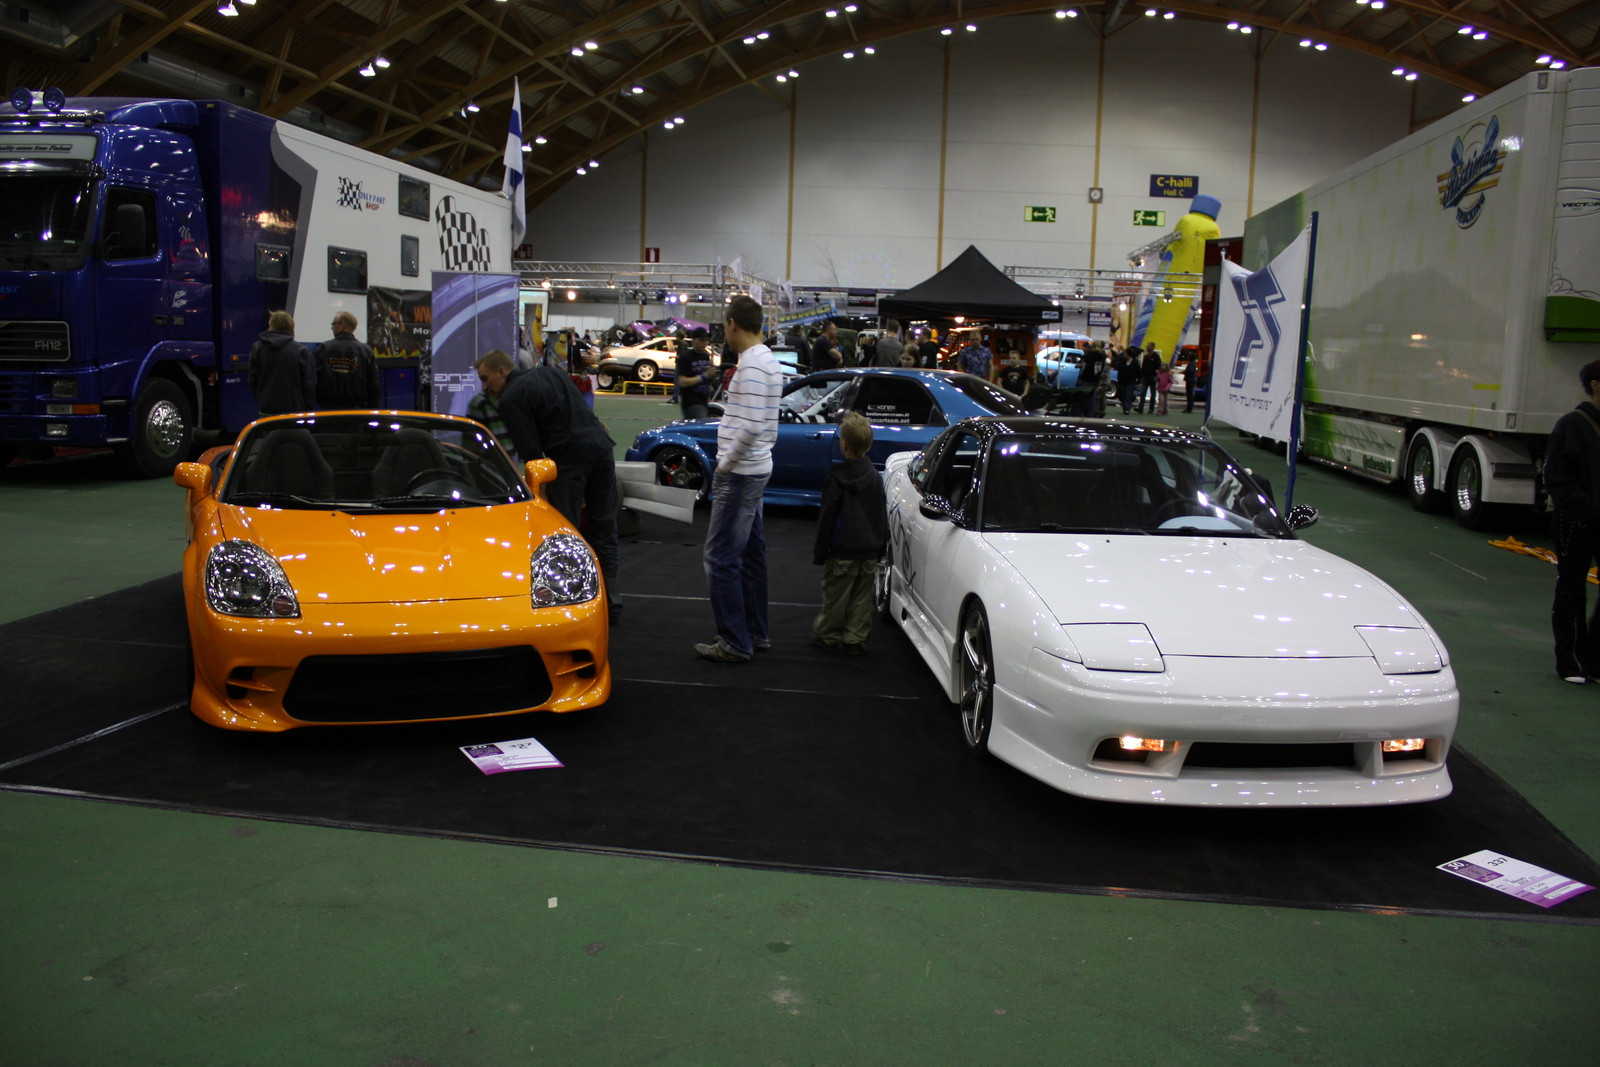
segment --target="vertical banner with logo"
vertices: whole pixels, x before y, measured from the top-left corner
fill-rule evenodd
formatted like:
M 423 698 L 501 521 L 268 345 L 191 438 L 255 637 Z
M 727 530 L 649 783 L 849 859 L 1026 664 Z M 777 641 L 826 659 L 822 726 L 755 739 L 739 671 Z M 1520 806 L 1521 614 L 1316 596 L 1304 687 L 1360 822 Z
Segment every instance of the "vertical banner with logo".
M 518 348 L 518 276 L 434 271 L 432 277 L 433 326 L 430 394 L 434 412 L 464 415 L 469 400 L 480 389 L 473 363 L 482 353 L 497 349 L 514 356 Z
M 1317 215 L 1313 212 L 1309 225 L 1269 264 L 1253 273 L 1225 259 L 1218 297 L 1207 416 L 1269 439 L 1290 441 L 1291 457 L 1300 437 L 1297 414 L 1307 323 Z M 1289 498 L 1291 502 L 1294 465 L 1291 459 Z

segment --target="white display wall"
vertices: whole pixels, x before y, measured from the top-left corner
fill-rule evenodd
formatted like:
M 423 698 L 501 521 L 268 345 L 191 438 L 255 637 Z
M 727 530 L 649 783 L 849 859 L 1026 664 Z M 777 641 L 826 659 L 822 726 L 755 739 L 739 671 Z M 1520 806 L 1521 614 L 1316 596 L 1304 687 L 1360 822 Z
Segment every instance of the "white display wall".
M 1460 94 L 1439 83 L 1420 82 L 1419 96 L 1381 60 L 1334 48 L 1322 53 L 1279 39 L 1260 60 L 1260 92 L 1252 121 L 1256 40 L 1201 21 L 1142 19 L 1107 41 L 1096 178 L 1096 108 L 1100 42 L 1083 22 L 1044 15 L 986 21 L 946 39 L 933 30 L 879 43 L 875 56 L 834 57 L 807 64 L 790 85 L 764 84 L 794 105 L 793 216 L 790 212 L 791 110 L 770 95 L 748 86 L 685 112 L 686 124 L 670 132 L 658 128 L 605 155 L 598 170 L 573 180 L 529 213 L 529 237 L 537 259 L 638 261 L 645 246 L 659 248 L 664 263 L 705 263 L 742 257 L 744 269 L 771 280 L 792 279 L 802 284 L 900 288 L 918 283 L 973 243 L 997 265 L 1122 268 L 1128 252 L 1168 232 L 1189 202 L 1149 196 L 1151 175 L 1196 175 L 1200 191 L 1220 198 L 1222 233 L 1241 234 L 1246 218 L 1411 132 L 1413 109 L 1427 119 L 1452 109 Z M 1165 210 L 1165 228 L 1133 225 L 1135 210 Z M 1055 207 L 1055 223 L 1024 221 L 1029 206 Z M 945 51 L 949 47 L 948 119 L 941 139 Z M 1087 199 L 1092 184 L 1105 190 L 1098 210 Z M 940 210 L 941 143 L 944 149 L 942 214 Z

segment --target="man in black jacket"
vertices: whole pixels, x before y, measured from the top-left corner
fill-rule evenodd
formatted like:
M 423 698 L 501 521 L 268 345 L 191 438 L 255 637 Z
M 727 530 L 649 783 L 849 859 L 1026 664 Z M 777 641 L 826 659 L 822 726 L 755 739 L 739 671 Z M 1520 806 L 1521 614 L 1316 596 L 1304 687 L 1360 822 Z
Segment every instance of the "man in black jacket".
M 1552 614 L 1557 673 L 1566 681 L 1579 684 L 1600 679 L 1600 600 L 1586 619 L 1587 577 L 1590 568 L 1600 562 L 1600 360 L 1583 365 L 1578 376 L 1587 399 L 1557 421 L 1548 439 L 1544 464 L 1545 484 L 1554 505 L 1552 532 L 1558 563 Z
M 614 466 L 614 442 L 565 371 L 548 365 L 511 371 L 497 403 L 520 460 L 548 458 L 557 462 L 558 478 L 546 487 L 546 498 L 586 539 L 597 556 L 605 582 L 610 618 L 615 623 L 622 607 L 617 587 L 619 493 Z
M 370 347 L 355 337 L 358 320 L 350 311 L 339 311 L 332 318 L 333 338 L 321 345 L 316 357 L 316 400 L 319 409 L 328 410 L 377 408 L 381 406 L 382 396 L 380 377 L 375 358 Z
M 261 415 L 295 413 L 314 410 L 316 403 L 316 375 L 313 360 L 308 350 L 293 337 L 294 322 L 288 311 L 280 309 L 270 312 L 268 329 L 261 333 L 251 349 L 247 380 Z
M 852 411 L 841 420 L 838 436 L 845 461 L 832 467 L 824 487 L 813 561 L 825 567 L 823 578 L 823 605 L 813 624 L 813 642 L 828 649 L 841 649 L 853 655 L 861 654 L 871 630 L 875 603 L 876 569 L 888 540 L 886 497 L 881 476 L 866 455 L 873 438 L 872 426 L 861 414 Z

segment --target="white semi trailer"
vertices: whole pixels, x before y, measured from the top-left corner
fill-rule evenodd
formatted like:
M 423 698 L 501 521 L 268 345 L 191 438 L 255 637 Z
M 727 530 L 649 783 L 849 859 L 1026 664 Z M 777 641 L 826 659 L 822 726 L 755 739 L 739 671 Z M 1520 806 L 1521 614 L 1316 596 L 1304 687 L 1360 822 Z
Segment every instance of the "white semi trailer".
M 1388 483 L 1402 480 L 1413 505 L 1422 510 L 1449 508 L 1462 525 L 1479 529 L 1501 505 L 1544 506 L 1541 465 L 1545 439 L 1557 418 L 1581 400 L 1578 369 L 1600 356 L 1600 68 L 1534 72 L 1246 221 L 1243 265 L 1262 267 L 1319 212 L 1304 390 L 1303 456 Z

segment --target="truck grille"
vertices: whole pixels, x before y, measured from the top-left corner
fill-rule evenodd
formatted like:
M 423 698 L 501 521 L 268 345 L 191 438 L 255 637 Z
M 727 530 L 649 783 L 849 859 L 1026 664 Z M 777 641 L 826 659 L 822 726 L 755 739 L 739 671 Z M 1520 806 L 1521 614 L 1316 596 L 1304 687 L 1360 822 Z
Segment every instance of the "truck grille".
M 0 371 L 0 414 L 21 415 L 30 413 L 33 395 L 37 385 L 31 374 L 24 372 L 5 373 Z
M 64 362 L 70 359 L 71 349 L 68 324 L 64 322 L 34 321 L 12 321 L 0 320 L 0 360 L 9 361 L 25 360 L 32 361 Z

